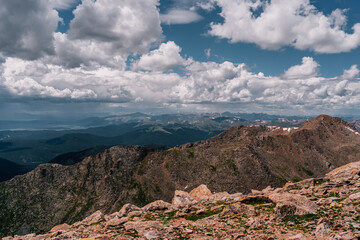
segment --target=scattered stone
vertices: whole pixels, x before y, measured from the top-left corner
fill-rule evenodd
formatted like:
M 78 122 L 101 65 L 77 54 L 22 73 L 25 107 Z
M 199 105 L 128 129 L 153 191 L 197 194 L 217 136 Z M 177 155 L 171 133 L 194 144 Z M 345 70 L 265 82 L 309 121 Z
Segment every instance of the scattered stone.
M 191 204 L 194 200 L 190 195 L 189 193 L 183 191 L 177 190 L 176 189 L 174 196 L 174 198 L 172 200 L 172 204 L 178 206 L 182 206 L 187 204 Z
M 331 231 L 329 225 L 326 223 L 323 223 L 319 224 L 316 228 L 315 233 L 316 237 L 323 237 L 329 233 Z
M 288 215 L 297 215 L 316 214 L 319 207 L 319 206 L 314 203 L 306 198 L 306 197 L 298 194 L 282 193 L 273 193 L 268 196 L 271 201 L 275 203 L 276 203 L 276 210 L 277 217 L 282 218 Z
M 142 208 L 129 204 L 125 204 L 120 211 L 104 217 L 99 210 L 83 220 L 72 225 L 63 224 L 56 226 L 46 235 L 32 235 L 7 237 L 3 240 L 40 240 L 85 239 L 89 240 L 168 239 L 262 239 L 273 240 L 277 239 L 300 240 L 312 239 L 323 240 L 342 240 L 359 239 L 360 233 L 360 210 L 359 201 L 360 179 L 346 179 L 360 172 L 352 165 L 344 169 L 351 169 L 351 175 L 340 171 L 334 171 L 334 176 L 344 177 L 341 181 L 326 180 L 320 181 L 312 179 L 294 184 L 289 183 L 282 188 L 274 189 L 269 187 L 261 191 L 253 191 L 248 195 L 240 194 L 229 194 L 225 192 L 211 194 L 210 190 L 203 184 L 189 193 L 182 191 L 176 191 L 173 199 L 172 204 L 159 200 L 151 203 Z
M 165 202 L 161 200 L 157 200 L 157 201 L 150 203 L 142 208 L 142 210 L 146 211 L 150 211 L 165 210 L 169 209 L 173 206 L 169 203 Z
M 123 224 L 129 220 L 129 218 L 125 217 L 119 219 L 117 218 L 112 219 L 106 223 L 105 227 L 108 229 L 110 229 L 118 227 Z
M 79 222 L 74 223 L 73 226 L 74 227 L 84 226 L 88 226 L 93 224 L 98 223 L 104 220 L 105 220 L 104 217 L 103 213 L 100 211 L 96 211 L 91 215 L 83 220 Z
M 208 189 L 206 185 L 203 184 L 194 189 L 190 192 L 190 196 L 197 201 L 206 200 L 212 195 L 211 191 Z
M 49 232 L 51 233 L 51 232 L 66 231 L 70 229 L 72 227 L 67 224 L 65 222 L 64 224 L 58 225 L 52 228 Z

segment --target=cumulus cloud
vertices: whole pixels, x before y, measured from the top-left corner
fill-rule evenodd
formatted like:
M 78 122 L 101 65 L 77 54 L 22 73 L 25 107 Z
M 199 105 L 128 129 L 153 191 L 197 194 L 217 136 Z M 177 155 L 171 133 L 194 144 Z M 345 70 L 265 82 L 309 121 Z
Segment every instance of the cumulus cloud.
M 286 79 L 305 79 L 309 78 L 314 77 L 318 74 L 319 69 L 319 65 L 313 58 L 309 57 L 304 57 L 302 60 L 302 64 L 300 65 L 296 65 L 291 67 L 287 70 L 285 72 L 283 75 Z
M 161 22 L 167 24 L 186 24 L 194 22 L 196 22 L 202 19 L 202 16 L 201 16 L 196 12 L 192 10 L 180 9 L 172 9 L 167 12 L 168 13 L 162 14 L 160 16 Z
M 89 0 L 84 0 L 73 12 L 75 16 L 70 25 L 69 36 L 70 40 L 82 40 L 96 42 L 108 43 L 114 52 L 122 54 L 142 53 L 148 50 L 150 46 L 161 38 L 162 32 L 160 25 L 159 13 L 157 8 L 158 0 L 142 0 L 138 1 L 128 0 L 122 0 L 120 5 L 118 0 L 99 0 L 95 1 Z
M 266 76 L 262 73 L 257 73 L 250 71 L 246 64 L 237 64 L 230 62 L 199 62 L 195 61 L 187 62 L 184 69 L 185 75 L 155 71 L 146 72 L 140 71 L 122 70 L 106 67 L 101 67 L 94 69 L 81 67 L 65 69 L 60 66 L 40 61 L 28 61 L 15 58 L 7 58 L 6 62 L 1 65 L 2 72 L 0 82 L 0 88 L 5 89 L 15 97 L 32 97 L 67 101 L 72 99 L 99 102 L 109 102 L 126 104 L 134 106 L 162 106 L 167 107 L 190 106 L 198 106 L 202 104 L 209 106 L 233 107 L 240 108 L 245 106 L 264 111 L 278 109 L 287 112 L 292 109 L 314 112 L 326 109 L 330 111 L 360 107 L 360 82 L 340 77 L 326 78 L 316 75 L 318 66 L 312 58 L 304 58 L 301 65 L 291 67 L 281 76 Z M 172 43 L 167 43 L 162 46 L 172 45 Z M 289 82 L 289 77 L 293 77 Z
M 349 68 L 351 69 L 344 70 L 344 72 L 342 76 L 341 77 L 341 78 L 346 79 L 354 79 L 358 77 L 359 77 L 360 71 L 360 70 L 359 70 L 357 65 L 353 65 Z
M 144 55 L 142 55 L 138 61 L 134 63 L 133 67 L 135 70 L 138 69 L 153 71 L 168 71 L 172 69 L 177 66 L 185 64 L 185 60 L 180 56 L 181 48 L 172 41 L 169 42 L 161 44 L 158 49 L 152 51 Z
M 360 46 L 360 23 L 355 24 L 352 28 L 353 33 L 348 33 L 344 31 L 347 19 L 344 10 L 337 9 L 328 15 L 318 11 L 314 6 L 310 4 L 310 0 L 273 0 L 269 1 L 265 0 L 214 0 L 221 9 L 220 16 L 224 18 L 224 23 L 211 23 L 210 27 L 209 34 L 217 37 L 229 39 L 231 43 L 242 42 L 254 43 L 265 49 L 275 50 L 287 46 L 292 46 L 297 49 L 304 50 L 311 50 L 320 53 L 332 53 L 347 52 Z
M 53 33 L 56 29 L 60 19 L 56 10 L 54 10 L 47 0 L 29 0 L 25 1 L 19 0 L 13 0 L 9 1 L 2 1 L 0 8 L 0 52 L 5 56 L 19 57 L 25 59 L 36 59 L 45 55 L 54 54 L 54 43 Z
M 75 6 L 75 5 L 81 1 L 82 0 L 49 0 L 50 4 L 53 8 L 61 10 L 65 9 L 69 9 Z

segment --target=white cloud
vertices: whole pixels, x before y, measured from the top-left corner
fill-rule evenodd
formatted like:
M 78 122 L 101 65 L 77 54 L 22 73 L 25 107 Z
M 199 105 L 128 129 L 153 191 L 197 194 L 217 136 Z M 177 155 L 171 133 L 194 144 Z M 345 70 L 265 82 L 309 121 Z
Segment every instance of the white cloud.
M 56 29 L 57 25 L 60 20 L 57 11 L 53 9 L 47 0 L 13 0 L 9 1 L 2 1 L 0 5 L 0 52 L 5 56 L 19 57 L 26 59 L 36 59 L 49 54 L 54 54 L 53 37 L 53 33 Z
M 172 41 L 161 44 L 158 49 L 152 51 L 144 55 L 142 55 L 138 61 L 134 63 L 133 68 L 138 69 L 154 71 L 168 71 L 172 69 L 177 66 L 185 64 L 185 59 L 183 59 L 179 53 L 181 52 L 181 48 Z
M 214 0 L 221 9 L 220 15 L 224 18 L 224 23 L 211 23 L 210 35 L 216 36 L 229 39 L 232 43 L 241 42 L 255 43 L 264 49 L 276 50 L 286 46 L 292 46 L 298 49 L 304 50 L 308 49 L 320 53 L 332 53 L 347 52 L 360 46 L 360 23 L 355 24 L 352 28 L 354 33 L 347 33 L 343 30 L 346 24 L 346 18 L 345 11 L 337 9 L 327 16 L 320 12 L 311 4 L 309 0 L 273 0 L 269 2 L 264 0 Z
M 354 79 L 358 77 L 359 77 L 360 71 L 360 70 L 359 70 L 357 65 L 353 65 L 349 68 L 351 69 L 344 70 L 344 72 L 342 76 L 340 77 L 343 79 L 347 79 L 349 80 Z
M 160 15 L 161 21 L 162 23 L 169 24 L 186 24 L 194 22 L 196 22 L 202 19 L 202 15 L 201 17 L 196 11 L 184 9 L 172 9 L 167 12 L 168 13 L 162 14 Z
M 99 0 L 95 1 L 89 0 L 83 0 L 81 4 L 73 11 L 75 18 L 71 21 L 69 33 L 69 39 L 74 40 L 79 40 L 90 41 L 93 43 L 105 43 L 109 44 L 114 54 L 124 54 L 143 53 L 148 50 L 151 45 L 157 42 L 161 39 L 162 31 L 160 24 L 158 9 L 157 10 L 158 0 L 140 0 L 136 1 L 130 0 L 122 0 L 121 3 L 117 0 Z
M 53 8 L 62 10 L 67 9 L 69 9 L 75 6 L 80 0 L 49 0 L 50 4 Z
M 305 79 L 309 78 L 314 77 L 318 74 L 319 69 L 319 65 L 313 58 L 309 57 L 303 57 L 301 65 L 296 65 L 291 67 L 287 70 L 285 72 L 283 75 L 286 79 Z
M 205 49 L 204 52 L 207 58 L 210 58 L 211 54 L 211 49 Z
M 41 60 L 33 61 L 27 61 L 15 58 L 7 58 L 0 68 L 2 72 L 0 80 L 0 86 L 17 98 L 26 97 L 33 97 L 47 99 L 55 98 L 59 101 L 67 101 L 73 99 L 86 99 L 97 102 L 110 102 L 126 104 L 133 107 L 155 106 L 172 107 L 186 106 L 190 108 L 204 104 L 209 107 L 221 106 L 220 110 L 232 106 L 236 109 L 243 107 L 265 111 L 276 111 L 287 113 L 292 110 L 296 112 L 303 111 L 308 114 L 326 110 L 333 111 L 343 111 L 341 109 L 355 109 L 360 107 L 360 82 L 348 80 L 341 77 L 327 78 L 317 76 L 317 63 L 311 58 L 304 58 L 302 65 L 290 67 L 282 76 L 266 76 L 262 73 L 254 73 L 244 64 L 205 62 L 187 61 L 184 76 L 174 73 L 165 73 L 157 71 L 148 72 L 125 70 L 99 66 L 95 69 L 83 67 L 66 69 L 60 66 L 46 63 Z M 290 81 L 289 77 L 298 76 Z M 162 46 L 172 45 L 170 42 Z

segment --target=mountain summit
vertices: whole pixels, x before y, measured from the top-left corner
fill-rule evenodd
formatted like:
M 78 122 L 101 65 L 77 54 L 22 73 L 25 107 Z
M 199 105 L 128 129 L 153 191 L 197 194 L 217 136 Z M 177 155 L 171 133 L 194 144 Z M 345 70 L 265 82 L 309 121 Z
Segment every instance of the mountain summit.
M 127 202 L 142 206 L 156 199 L 170 201 L 176 189 L 191 190 L 203 183 L 216 192 L 226 191 L 230 193 L 241 192 L 247 193 L 252 189 L 262 189 L 268 186 L 278 187 L 289 181 L 295 182 L 310 177 L 322 177 L 332 169 L 360 159 L 360 133 L 350 124 L 338 118 L 322 115 L 305 123 L 300 128 L 286 128 L 255 125 L 234 127 L 208 140 L 178 146 L 165 151 L 147 149 L 143 147 L 134 147 L 116 146 L 94 156 L 90 156 L 78 163 L 68 166 L 56 164 L 44 164 L 29 173 L 0 184 L 0 234 L 5 235 L 48 231 L 52 226 L 62 223 L 72 224 L 98 210 L 108 214 L 117 211 Z

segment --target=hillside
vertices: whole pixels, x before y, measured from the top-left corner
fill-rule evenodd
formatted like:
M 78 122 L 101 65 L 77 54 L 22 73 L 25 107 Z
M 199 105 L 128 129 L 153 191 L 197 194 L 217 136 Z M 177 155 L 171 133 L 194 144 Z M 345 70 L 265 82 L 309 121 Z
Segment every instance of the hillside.
M 262 126 L 246 126 L 233 127 L 211 139 L 175 147 L 165 151 L 151 150 L 141 147 L 116 146 L 94 156 L 87 157 L 81 162 L 68 166 L 56 164 L 47 164 L 41 165 L 33 171 L 25 175 L 16 177 L 9 181 L 0 184 L 0 229 L 3 236 L 15 233 L 22 234 L 47 231 L 53 226 L 64 222 L 71 224 L 84 218 L 99 209 L 107 214 L 116 211 L 127 202 L 142 206 L 156 199 L 170 201 L 176 189 L 192 189 L 201 184 L 206 184 L 212 191 L 219 192 L 226 191 L 230 193 L 242 192 L 247 193 L 252 189 L 260 190 L 268 186 L 278 187 L 289 181 L 297 181 L 311 177 L 322 177 L 332 169 L 360 159 L 360 135 L 353 126 L 337 118 L 322 115 L 305 123 L 299 128 L 286 128 Z
M 23 174 L 25 171 L 25 167 L 17 164 L 5 159 L 1 158 L 0 159 L 0 182 L 8 180 L 17 175 Z
M 339 239 L 346 240 L 360 239 L 360 176 L 360 162 L 355 162 L 339 168 L 327 174 L 325 178 L 307 179 L 297 183 L 288 183 L 281 188 L 275 189 L 269 186 L 261 191 L 254 190 L 249 194 L 238 193 L 230 194 L 226 192 L 212 193 L 205 185 L 201 185 L 189 192 L 178 190 L 174 193 L 170 204 L 159 199 L 141 208 L 131 204 L 126 204 L 117 211 L 111 214 L 105 215 L 100 211 L 95 212 L 86 218 L 71 225 L 63 224 L 55 226 L 47 233 L 40 235 L 31 234 L 24 236 L 7 237 L 2 239 L 9 240 L 72 239 L 113 239 L 117 240 L 142 239 L 269 239 L 304 240 L 308 239 L 321 240 L 328 239 L 335 240 Z

